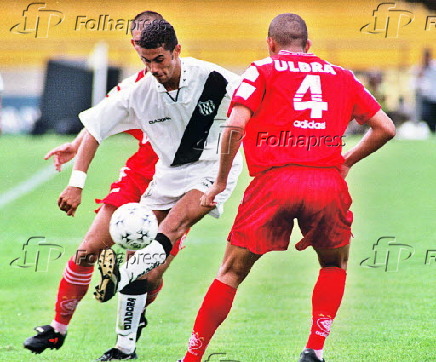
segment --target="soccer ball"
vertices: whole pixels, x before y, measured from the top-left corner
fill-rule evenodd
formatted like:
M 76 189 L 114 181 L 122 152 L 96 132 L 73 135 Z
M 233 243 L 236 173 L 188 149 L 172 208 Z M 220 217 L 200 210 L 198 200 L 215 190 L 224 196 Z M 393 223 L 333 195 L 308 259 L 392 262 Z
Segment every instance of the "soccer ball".
M 157 234 L 158 228 L 158 222 L 156 217 L 152 211 L 138 203 L 129 203 L 121 206 L 113 213 L 110 223 L 109 230 L 111 236 L 114 242 L 119 245 L 124 249 L 135 250 L 141 249 L 150 244 Z

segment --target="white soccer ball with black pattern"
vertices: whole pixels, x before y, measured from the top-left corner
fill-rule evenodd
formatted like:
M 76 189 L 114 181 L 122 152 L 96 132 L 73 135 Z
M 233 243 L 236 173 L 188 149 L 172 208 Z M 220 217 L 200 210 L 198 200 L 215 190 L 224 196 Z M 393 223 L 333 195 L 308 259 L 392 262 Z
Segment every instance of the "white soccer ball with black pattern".
M 156 237 L 158 229 L 158 222 L 156 217 L 153 212 L 142 205 L 138 203 L 129 203 L 121 206 L 113 213 L 110 223 L 109 231 L 113 241 L 124 249 L 135 250 L 141 249 L 150 244 L 152 240 Z

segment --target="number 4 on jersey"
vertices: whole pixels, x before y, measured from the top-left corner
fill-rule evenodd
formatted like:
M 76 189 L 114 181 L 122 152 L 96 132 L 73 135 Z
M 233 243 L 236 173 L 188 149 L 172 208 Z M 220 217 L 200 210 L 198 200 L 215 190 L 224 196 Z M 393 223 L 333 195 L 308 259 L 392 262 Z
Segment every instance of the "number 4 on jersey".
M 323 101 L 322 100 L 322 93 L 320 77 L 319 75 L 307 75 L 302 82 L 294 97 L 293 104 L 294 102 L 294 109 L 298 111 L 309 109 L 311 110 L 310 118 L 322 118 L 322 111 L 326 111 L 328 108 L 328 103 Z M 307 101 L 302 100 L 304 96 L 309 90 L 311 95 L 311 100 Z

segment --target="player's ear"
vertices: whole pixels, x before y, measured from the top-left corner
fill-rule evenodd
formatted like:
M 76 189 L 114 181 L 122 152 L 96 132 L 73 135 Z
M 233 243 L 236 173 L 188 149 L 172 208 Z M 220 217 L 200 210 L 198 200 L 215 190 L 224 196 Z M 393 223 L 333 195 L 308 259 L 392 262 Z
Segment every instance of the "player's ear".
M 270 37 L 267 37 L 267 42 L 269 54 L 272 55 L 275 53 L 276 47 L 275 41 Z
M 135 46 L 135 42 L 133 38 L 131 38 L 130 40 L 130 44 L 131 43 L 134 48 Z
M 173 53 L 177 58 L 180 55 L 181 51 L 181 45 L 179 44 L 178 43 L 175 47 L 174 51 L 173 49 Z
M 304 51 L 305 49 L 305 53 L 307 53 L 311 47 L 312 45 L 312 41 L 309 39 L 307 39 L 307 41 Z

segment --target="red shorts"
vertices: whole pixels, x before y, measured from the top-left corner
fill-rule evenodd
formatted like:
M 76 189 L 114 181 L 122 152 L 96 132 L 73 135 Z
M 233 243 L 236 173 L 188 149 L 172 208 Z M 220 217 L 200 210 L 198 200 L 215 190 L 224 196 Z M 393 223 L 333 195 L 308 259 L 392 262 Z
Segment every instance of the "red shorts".
M 107 204 L 119 207 L 124 204 L 134 202 L 139 202 L 143 193 L 144 193 L 151 181 L 152 177 L 147 178 L 144 176 L 134 171 L 127 167 L 123 167 L 120 171 L 120 176 L 119 180 L 111 184 L 110 191 L 104 199 L 97 199 L 94 201 L 98 204 Z
M 142 195 L 145 191 L 151 181 L 152 177 L 148 178 L 131 170 L 127 167 L 123 167 L 120 171 L 120 179 L 117 181 L 111 184 L 110 192 L 108 194 L 104 199 L 95 199 L 96 204 L 107 204 L 119 207 L 124 204 L 134 202 L 138 203 L 140 200 Z M 176 241 L 170 253 L 171 256 L 176 256 L 181 249 L 184 248 L 183 244 L 186 234 L 183 237 Z M 96 214 L 99 209 L 95 210 Z
M 287 250 L 290 240 L 290 235 L 296 218 L 304 238 L 294 246 L 299 250 L 303 250 L 310 245 L 321 248 L 336 248 L 349 244 L 351 235 L 351 227 L 353 216 L 349 208 L 352 202 L 345 180 L 340 175 L 338 170 L 334 168 L 316 168 L 291 165 L 272 169 L 265 172 L 255 177 L 246 190 L 233 226 L 227 239 L 233 245 L 243 247 L 256 254 L 261 255 L 273 250 Z

